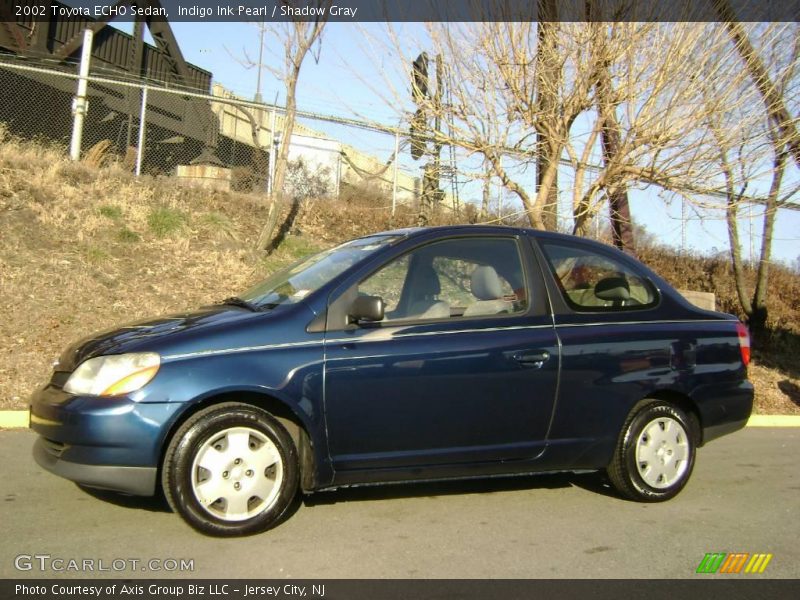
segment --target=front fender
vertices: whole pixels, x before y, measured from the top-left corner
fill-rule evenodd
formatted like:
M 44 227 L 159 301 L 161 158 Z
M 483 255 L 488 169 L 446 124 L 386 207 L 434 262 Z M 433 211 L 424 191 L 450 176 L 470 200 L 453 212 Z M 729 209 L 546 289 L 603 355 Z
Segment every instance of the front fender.
M 322 343 L 292 348 L 265 349 L 166 359 L 155 379 L 141 391 L 143 396 L 135 399 L 144 403 L 178 403 L 182 405 L 162 428 L 159 443 L 162 450 L 177 426 L 198 408 L 220 397 L 231 399 L 236 395 L 257 395 L 280 403 L 297 418 L 308 434 L 314 451 L 316 464 L 320 466 L 328 463 L 323 407 L 323 350 Z M 323 481 L 327 478 L 321 472 L 318 480 Z

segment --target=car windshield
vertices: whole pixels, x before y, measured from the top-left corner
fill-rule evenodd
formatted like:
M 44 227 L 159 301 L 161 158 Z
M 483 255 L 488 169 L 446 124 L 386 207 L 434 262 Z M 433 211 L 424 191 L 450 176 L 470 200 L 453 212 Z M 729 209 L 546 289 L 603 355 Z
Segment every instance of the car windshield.
M 401 235 L 377 235 L 349 241 L 333 248 L 305 258 L 271 275 L 265 280 L 239 296 L 257 309 L 266 309 L 299 302 L 353 265 L 363 260 L 378 250 L 401 238 Z

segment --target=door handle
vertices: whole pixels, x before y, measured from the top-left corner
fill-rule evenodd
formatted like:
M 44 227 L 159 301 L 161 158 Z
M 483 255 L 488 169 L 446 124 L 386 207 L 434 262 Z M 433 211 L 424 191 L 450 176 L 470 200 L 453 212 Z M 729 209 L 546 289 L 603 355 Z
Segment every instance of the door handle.
M 540 351 L 538 352 L 521 352 L 514 355 L 513 359 L 521 365 L 524 366 L 528 366 L 536 368 L 541 368 L 546 361 L 550 359 L 550 353 L 547 351 Z

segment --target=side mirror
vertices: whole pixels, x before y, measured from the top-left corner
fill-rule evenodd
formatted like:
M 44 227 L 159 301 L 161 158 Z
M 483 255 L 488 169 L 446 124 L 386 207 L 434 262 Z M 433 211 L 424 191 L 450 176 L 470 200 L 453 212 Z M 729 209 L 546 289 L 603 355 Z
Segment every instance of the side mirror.
M 629 285 L 626 278 L 622 277 L 609 277 L 599 281 L 596 285 L 594 291 L 595 296 L 600 299 L 605 301 L 622 302 L 630 300 L 630 292 Z
M 381 297 L 377 296 L 358 296 L 352 303 L 348 312 L 348 321 L 351 323 L 357 323 L 361 321 L 376 322 L 383 320 L 385 307 L 384 303 Z

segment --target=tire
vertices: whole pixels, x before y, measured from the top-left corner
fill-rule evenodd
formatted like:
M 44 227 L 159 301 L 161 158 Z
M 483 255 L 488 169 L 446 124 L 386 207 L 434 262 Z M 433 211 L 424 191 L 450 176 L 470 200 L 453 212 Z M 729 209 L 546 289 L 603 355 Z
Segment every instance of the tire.
M 692 423 L 682 410 L 670 403 L 658 400 L 646 400 L 636 406 L 627 419 L 621 433 L 611 462 L 607 469 L 609 479 L 620 494 L 629 499 L 642 502 L 656 502 L 668 500 L 678 494 L 688 482 L 694 466 L 696 451 L 696 437 Z
M 261 532 L 277 524 L 297 494 L 299 475 L 297 450 L 288 432 L 275 418 L 265 411 L 251 405 L 234 402 L 227 402 L 209 407 L 192 416 L 176 431 L 165 452 L 162 471 L 162 487 L 170 507 L 195 529 L 210 536 L 239 536 Z

